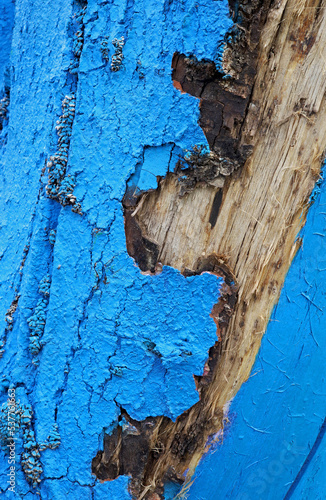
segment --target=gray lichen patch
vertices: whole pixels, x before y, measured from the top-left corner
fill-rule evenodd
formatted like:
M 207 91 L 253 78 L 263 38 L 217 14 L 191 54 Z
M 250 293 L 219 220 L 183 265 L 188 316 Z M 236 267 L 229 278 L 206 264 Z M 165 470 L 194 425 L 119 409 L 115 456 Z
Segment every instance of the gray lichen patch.
M 7 119 L 9 111 L 8 108 L 9 108 L 10 100 L 10 94 L 9 89 L 6 89 L 4 97 L 3 96 L 1 100 L 0 98 L 0 131 L 2 130 L 4 123 Z
M 207 151 L 204 147 L 195 145 L 192 150 L 187 152 L 183 159 L 180 159 L 175 166 L 174 173 L 178 176 L 178 180 L 181 186 L 180 194 L 181 196 L 194 189 L 199 185 L 208 185 L 221 188 L 223 187 L 226 177 L 230 176 L 240 165 L 240 163 L 234 159 L 220 157 L 219 155 L 211 151 Z
M 111 41 L 115 49 L 115 53 L 112 55 L 111 62 L 111 71 L 116 72 L 120 70 L 124 56 L 123 53 L 123 47 L 125 43 L 124 39 L 123 35 L 120 39 L 115 38 Z
M 49 175 L 48 183 L 46 188 L 49 198 L 57 200 L 63 206 L 71 205 L 74 212 L 81 214 L 81 207 L 73 193 L 75 183 L 73 178 L 67 171 L 68 158 L 73 124 L 75 113 L 75 94 L 64 98 L 62 102 L 62 114 L 57 122 L 56 128 L 58 137 L 58 145 L 57 152 L 51 156 L 47 164 Z

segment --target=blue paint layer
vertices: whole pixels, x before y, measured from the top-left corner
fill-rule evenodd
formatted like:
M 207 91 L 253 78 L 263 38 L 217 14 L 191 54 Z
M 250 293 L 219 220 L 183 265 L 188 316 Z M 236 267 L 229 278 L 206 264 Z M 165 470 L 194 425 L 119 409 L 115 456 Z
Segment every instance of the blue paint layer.
M 297 477 L 297 482 L 292 484 L 296 487 L 288 490 L 288 493 L 293 500 L 308 499 L 314 498 L 317 500 L 322 500 L 325 496 L 326 459 L 326 450 L 325 427 L 323 423 L 323 427 L 317 437 L 316 442 L 316 448 L 311 448 L 312 453 L 308 455 L 309 460 L 305 462 L 308 466 L 301 469 Z
M 182 151 L 206 142 L 197 121 L 199 116 L 198 101 L 174 89 L 171 80 L 171 62 L 174 51 L 179 50 L 201 57 L 216 58 L 225 32 L 230 25 L 226 1 L 208 1 L 202 6 L 191 0 L 174 4 L 145 0 L 141 2 L 89 2 L 84 15 L 79 4 L 64 0 L 53 3 L 49 0 L 17 0 L 11 54 L 10 121 L 6 131 L 7 141 L 1 149 L 1 190 L 7 195 L 1 199 L 0 319 L 2 323 L 4 350 L 1 362 L 1 403 L 5 402 L 8 387 L 16 387 L 16 399 L 32 407 L 33 414 L 24 439 L 22 426 L 17 434 L 15 493 L 8 491 L 7 477 L 9 464 L 5 454 L 0 454 L 0 489 L 7 498 L 48 499 L 128 498 L 126 476 L 111 483 L 99 484 L 91 473 L 91 461 L 103 444 L 103 435 L 116 425 L 121 404 L 135 420 L 163 414 L 174 418 L 198 400 L 193 374 L 202 374 L 208 350 L 216 340 L 216 327 L 209 315 L 213 305 L 218 300 L 220 281 L 210 274 L 186 278 L 177 271 L 166 266 L 158 276 L 143 276 L 126 251 L 121 201 L 128 180 L 136 176 L 139 190 L 156 187 L 156 177 L 172 169 Z M 47 197 L 45 163 L 56 151 L 68 158 L 55 193 L 63 205 L 72 194 L 81 203 L 83 216 Z M 58 137 L 55 126 L 64 124 L 61 107 L 66 95 L 76 94 L 75 118 Z M 112 57 L 118 47 L 110 42 L 123 36 L 124 40 L 118 71 L 111 71 Z M 45 276 L 49 276 L 50 291 L 43 308 L 44 285 L 39 286 Z M 108 40 L 107 61 L 103 55 L 103 40 Z M 35 489 L 30 481 L 40 476 L 42 481 Z M 37 349 L 29 350 L 31 333 Z M 77 23 L 83 33 L 74 35 Z M 55 165 L 55 174 L 61 168 L 59 160 Z M 12 320 L 8 329 L 9 308 Z
M 157 177 L 164 177 L 168 172 L 173 170 L 178 160 L 184 156 L 184 151 L 173 143 L 169 143 L 161 146 L 151 147 L 144 150 L 143 158 L 136 167 L 136 170 L 128 182 L 128 188 L 131 189 L 133 194 L 138 194 L 143 191 L 147 191 L 158 187 Z
M 326 428 L 326 420 L 325 418 L 314 443 L 306 458 L 306 459 L 293 482 L 290 487 L 283 500 L 288 500 L 298 493 L 299 487 L 301 482 L 301 489 L 302 489 L 304 481 L 307 477 L 306 473 L 309 468 L 313 463 L 312 468 L 315 464 L 315 458 L 320 448 L 325 436 Z M 321 491 L 323 491 L 323 487 L 324 483 L 323 483 Z
M 1 94 L 5 87 L 9 85 L 10 81 L 9 73 L 10 63 L 10 57 L 12 37 L 12 33 L 14 22 L 14 11 L 15 5 L 14 0 L 0 0 L 0 44 L 1 48 L 0 55 L 0 88 Z

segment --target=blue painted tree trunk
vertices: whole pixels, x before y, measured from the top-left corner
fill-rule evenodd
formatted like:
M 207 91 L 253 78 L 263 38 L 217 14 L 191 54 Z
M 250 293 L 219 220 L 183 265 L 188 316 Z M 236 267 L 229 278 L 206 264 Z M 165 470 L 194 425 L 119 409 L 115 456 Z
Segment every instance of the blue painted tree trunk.
M 112 1 L 88 0 L 87 4 L 66 0 L 48 1 L 0 0 L 0 85 L 1 223 L 0 295 L 1 342 L 0 489 L 3 498 L 52 499 L 130 499 L 128 474 L 102 483 L 92 473 L 92 461 L 103 445 L 103 437 L 128 424 L 121 417 L 122 408 L 136 421 L 163 415 L 173 420 L 199 400 L 193 375 L 202 375 L 210 347 L 216 342 L 216 326 L 210 314 L 219 297 L 222 280 L 209 273 L 186 277 L 177 270 L 165 265 L 159 274 L 144 274 L 127 253 L 122 202 L 127 186 L 144 191 L 157 188 L 157 178 L 173 170 L 178 159 L 195 145 L 208 147 L 199 119 L 198 99 L 174 88 L 171 77 L 171 60 L 176 51 L 220 63 L 224 38 L 232 25 L 226 0 L 140 1 Z M 326 498 L 324 421 L 326 404 L 324 367 L 326 306 L 324 289 L 325 257 L 325 190 L 322 182 L 302 233 L 303 244 L 286 279 L 281 298 L 273 314 L 251 376 L 230 405 L 222 440 L 213 446 L 201 462 L 188 495 L 189 500 L 240 499 Z M 165 499 L 173 499 L 182 487 L 170 481 L 165 487 Z

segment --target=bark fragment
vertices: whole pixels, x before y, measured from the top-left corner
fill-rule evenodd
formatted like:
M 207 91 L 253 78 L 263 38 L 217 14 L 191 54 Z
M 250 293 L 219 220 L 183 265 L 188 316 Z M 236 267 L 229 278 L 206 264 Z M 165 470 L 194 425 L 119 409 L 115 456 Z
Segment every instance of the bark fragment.
M 172 62 L 172 77 L 175 87 L 200 99 L 200 118 L 199 123 L 205 134 L 211 150 L 211 170 L 207 176 L 203 175 L 198 179 L 210 181 L 219 176 L 229 176 L 237 169 L 243 166 L 252 150 L 252 145 L 241 142 L 241 131 L 247 112 L 250 98 L 257 70 L 260 34 L 266 19 L 271 0 L 258 0 L 253 2 L 241 2 L 235 9 L 235 2 L 230 2 L 235 24 L 228 37 L 223 57 L 223 69 L 225 73 L 218 70 L 214 62 L 205 60 L 199 61 L 193 56 L 188 57 L 184 54 L 175 53 Z

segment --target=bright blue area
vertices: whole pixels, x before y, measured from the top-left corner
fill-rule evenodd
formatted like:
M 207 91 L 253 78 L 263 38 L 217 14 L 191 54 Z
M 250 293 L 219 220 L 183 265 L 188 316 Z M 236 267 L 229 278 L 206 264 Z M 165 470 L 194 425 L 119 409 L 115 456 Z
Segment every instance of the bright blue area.
M 160 146 L 148 147 L 143 150 L 143 157 L 135 167 L 135 171 L 127 182 L 129 194 L 136 195 L 148 190 L 157 188 L 158 184 L 158 177 L 164 177 L 168 172 L 173 170 L 177 162 L 184 154 L 181 148 L 172 143 Z
M 312 499 L 319 500 L 324 500 L 325 496 L 326 460 L 326 440 L 324 436 L 323 437 L 320 444 L 314 456 L 308 465 L 303 476 L 297 479 L 299 479 L 291 498 L 294 500 L 308 500 Z
M 178 484 L 171 482 L 167 482 L 164 487 L 164 496 L 165 500 L 173 500 L 180 490 L 180 486 Z
M 127 490 L 128 482 L 129 482 L 129 478 L 125 476 L 122 476 L 111 482 L 106 482 L 103 484 L 97 483 L 94 488 L 94 500 L 99 500 L 110 499 L 115 500 L 113 499 L 122 500 L 130 500 L 131 498 Z
M 10 58 L 12 35 L 13 26 L 14 22 L 14 6 L 15 8 L 14 0 L 0 0 L 0 69 L 0 99 L 3 97 L 2 92 L 3 94 L 4 87 L 8 85 L 10 81 L 9 76 Z
M 189 500 L 226 498 L 237 500 L 261 499 L 266 500 L 283 500 L 300 470 L 317 437 L 326 413 L 325 353 L 326 345 L 326 306 L 325 283 L 326 260 L 326 184 L 324 180 L 320 187 L 320 192 L 309 211 L 306 225 L 302 231 L 303 245 L 296 256 L 285 281 L 279 302 L 272 315 L 250 378 L 242 387 L 231 405 L 229 415 L 231 422 L 224 432 L 223 445 L 216 445 L 214 454 L 207 455 L 198 467 L 196 480 L 190 491 Z M 298 500 L 325 498 L 326 488 L 325 460 L 318 460 L 325 448 L 325 436 L 317 452 L 294 492 L 292 498 Z
M 158 147 L 146 148 L 144 151 L 144 157 L 143 161 L 139 166 L 139 171 L 137 176 L 138 165 L 136 170 L 135 179 L 131 179 L 137 187 L 139 191 L 145 191 L 157 188 L 157 176 L 164 177 L 168 172 L 173 170 L 177 162 L 184 154 L 181 148 L 176 147 L 175 144 L 168 144 Z
M 40 459 L 43 470 L 41 487 L 33 490 L 26 481 L 18 460 L 16 471 L 16 498 L 35 499 L 59 499 L 128 498 L 126 477 L 101 485 L 91 473 L 91 461 L 103 444 L 103 434 L 116 426 L 121 404 L 136 419 L 163 414 L 174 418 L 198 400 L 193 374 L 202 374 L 209 348 L 216 342 L 216 327 L 210 313 L 219 296 L 220 280 L 209 274 L 187 278 L 168 266 L 157 276 L 143 275 L 127 254 L 121 202 L 128 180 L 139 172 L 140 189 L 156 188 L 156 176 L 172 170 L 182 150 L 207 142 L 197 122 L 199 117 L 198 100 L 174 89 L 171 80 L 171 60 L 175 50 L 213 58 L 230 23 L 226 1 L 209 0 L 203 6 L 192 0 L 174 3 L 150 0 L 139 2 L 89 2 L 85 16 L 85 41 L 81 56 L 76 99 L 76 113 L 73 125 L 67 174 L 76 175 L 75 193 L 85 215 L 81 216 L 45 197 L 47 174 L 40 175 L 47 158 L 56 151 L 58 138 L 54 128 L 64 96 L 74 91 L 67 69 L 71 63 L 72 34 L 68 25 L 76 8 L 67 0 L 17 0 L 11 55 L 12 72 L 10 114 L 6 143 L 1 150 L 1 213 L 0 313 L 5 351 L 1 360 L 2 384 L 1 403 L 6 400 L 8 384 L 18 387 L 16 397 L 33 408 L 33 428 L 37 443 L 46 443 L 56 421 L 61 443 L 57 448 L 42 450 Z M 34 315 L 40 298 L 39 283 L 48 273 L 51 278 L 49 301 L 45 309 L 45 326 L 38 330 L 42 349 L 32 356 L 29 348 L 31 331 L 26 320 Z M 106 36 L 109 41 L 109 56 L 115 52 L 110 40 L 125 36 L 123 65 L 115 74 L 102 59 L 101 43 Z M 6 331 L 5 315 L 18 292 L 20 296 L 12 331 Z M 0 488 L 3 493 L 7 487 L 8 462 L 5 455 L 0 453 Z M 21 434 L 16 449 L 18 459 L 22 449 Z M 30 246 L 22 268 L 23 248 Z M 10 499 L 8 490 L 3 494 Z

